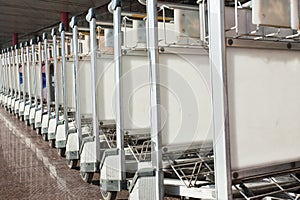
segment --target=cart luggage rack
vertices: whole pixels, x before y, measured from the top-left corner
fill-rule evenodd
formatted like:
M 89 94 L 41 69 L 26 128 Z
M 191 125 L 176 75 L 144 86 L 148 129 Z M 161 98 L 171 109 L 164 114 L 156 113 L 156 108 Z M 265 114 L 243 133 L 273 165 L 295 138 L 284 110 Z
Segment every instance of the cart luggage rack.
M 207 147 L 203 148 L 196 148 L 185 150 L 171 151 L 163 154 L 163 167 L 166 177 L 179 179 L 187 188 L 194 187 L 198 188 L 203 186 L 203 181 L 205 181 L 205 185 L 214 185 L 214 168 L 213 164 L 214 160 L 212 149 Z M 143 162 L 151 160 L 151 140 L 147 140 L 147 135 L 145 135 L 144 141 L 139 145 L 132 145 L 129 143 L 127 143 L 126 154 L 127 155 L 131 154 L 134 159 L 138 162 Z
M 292 200 L 300 199 L 299 190 L 300 192 L 300 185 L 299 174 L 293 173 L 289 173 L 291 174 L 287 174 L 275 176 L 271 176 L 259 179 L 248 181 L 243 182 L 242 180 L 238 182 L 233 184 L 233 189 L 235 189 L 234 194 L 234 198 L 244 199 L 248 200 L 257 199 L 294 199 Z

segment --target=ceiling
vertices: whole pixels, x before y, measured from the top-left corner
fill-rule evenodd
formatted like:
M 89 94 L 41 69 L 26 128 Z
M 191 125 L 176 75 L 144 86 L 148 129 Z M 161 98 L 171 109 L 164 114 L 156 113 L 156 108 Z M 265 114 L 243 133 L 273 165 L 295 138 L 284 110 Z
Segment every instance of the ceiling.
M 110 0 L 0 0 L 0 46 L 2 46 L 10 44 L 12 39 L 12 33 L 18 33 L 19 37 L 29 34 L 58 23 L 61 17 L 61 12 L 69 12 L 69 17 L 76 15 L 81 14 L 85 12 L 91 7 L 99 7 L 107 4 Z

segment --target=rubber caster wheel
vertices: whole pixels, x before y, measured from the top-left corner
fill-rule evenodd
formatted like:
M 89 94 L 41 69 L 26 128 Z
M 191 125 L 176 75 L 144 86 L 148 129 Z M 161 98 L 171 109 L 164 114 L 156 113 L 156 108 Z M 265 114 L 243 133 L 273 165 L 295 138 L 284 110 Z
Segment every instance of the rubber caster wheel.
M 101 190 L 101 194 L 104 200 L 115 200 L 117 196 L 117 192 L 113 191 L 115 192 L 108 192 Z
M 53 148 L 55 148 L 55 141 L 56 140 L 52 139 L 50 140 L 49 141 L 49 146 Z
M 48 138 L 47 133 L 43 133 L 45 134 L 42 134 L 42 137 L 44 141 L 48 141 Z
M 36 133 L 39 135 L 41 135 L 41 127 L 37 128 L 36 129 Z
M 29 120 L 26 120 L 25 123 L 27 126 L 30 126 Z
M 20 116 L 20 121 L 24 122 L 24 116 Z
M 80 172 L 81 177 L 84 182 L 88 183 L 92 183 L 94 172 Z
M 77 159 L 67 159 L 67 166 L 71 169 L 75 169 L 77 167 L 78 161 Z
M 31 129 L 35 131 L 36 130 L 34 122 L 31 127 Z
M 59 148 L 57 149 L 58 155 L 60 155 L 61 157 L 65 157 L 65 153 L 66 149 L 64 148 Z

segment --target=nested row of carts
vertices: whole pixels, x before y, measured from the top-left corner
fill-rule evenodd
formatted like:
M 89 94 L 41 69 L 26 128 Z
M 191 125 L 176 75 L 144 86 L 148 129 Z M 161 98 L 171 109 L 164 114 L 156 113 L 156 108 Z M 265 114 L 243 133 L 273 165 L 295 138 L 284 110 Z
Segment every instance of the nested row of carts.
M 237 1 L 199 0 L 196 5 L 192 5 L 140 0 L 145 6 L 145 15 L 134 15 L 122 12 L 121 0 L 114 0 L 107 6 L 113 17 L 113 24 L 98 21 L 94 8 L 89 9 L 86 19 L 89 23 L 89 28 L 79 27 L 76 17 L 72 17 L 70 24 L 73 32 L 67 32 L 63 23 L 49 33 L 1 51 L 1 105 L 35 130 L 62 156 L 66 158 L 68 167 L 75 170 L 80 165 L 80 174 L 84 182 L 91 183 L 94 173 L 100 173 L 101 193 L 104 199 L 115 199 L 118 191 L 128 190 L 130 199 L 162 199 L 164 195 L 186 198 L 211 199 L 298 199 L 300 188 L 298 171 L 300 166 L 300 71 L 299 18 L 298 1 L 271 0 L 265 1 L 254 0 L 242 3 Z M 172 13 L 172 17 L 165 17 L 166 9 Z

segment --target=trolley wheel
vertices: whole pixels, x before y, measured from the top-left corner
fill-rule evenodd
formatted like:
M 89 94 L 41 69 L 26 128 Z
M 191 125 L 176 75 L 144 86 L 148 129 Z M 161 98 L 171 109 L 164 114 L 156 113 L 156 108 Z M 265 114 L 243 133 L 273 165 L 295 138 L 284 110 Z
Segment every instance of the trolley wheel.
M 93 179 L 94 172 L 80 172 L 81 177 L 84 182 L 88 183 L 92 183 L 92 179 Z
M 25 124 L 28 126 L 30 126 L 29 120 L 30 119 L 26 120 Z
M 24 116 L 22 116 L 24 115 L 20 116 L 20 121 L 22 121 L 23 123 L 24 119 Z
M 33 129 L 31 130 L 36 130 L 35 125 L 35 123 L 33 123 L 31 127 Z
M 36 133 L 39 135 L 41 135 L 41 127 L 37 127 L 39 128 L 36 128 Z
M 59 148 L 57 149 L 58 155 L 60 155 L 61 157 L 65 157 L 65 153 L 66 149 L 64 148 Z
M 47 133 L 43 133 L 45 134 L 42 134 L 42 137 L 44 141 L 48 141 L 48 137 Z
M 78 163 L 78 159 L 67 159 L 67 166 L 71 169 L 75 169 L 76 168 Z
M 116 191 L 112 192 L 103 191 L 101 188 L 101 194 L 104 200 L 115 200 L 117 196 L 117 192 Z
M 50 140 L 49 141 L 49 146 L 53 148 L 55 148 L 55 141 L 56 140 L 52 139 Z

